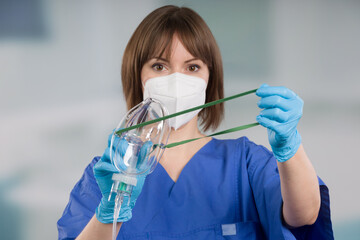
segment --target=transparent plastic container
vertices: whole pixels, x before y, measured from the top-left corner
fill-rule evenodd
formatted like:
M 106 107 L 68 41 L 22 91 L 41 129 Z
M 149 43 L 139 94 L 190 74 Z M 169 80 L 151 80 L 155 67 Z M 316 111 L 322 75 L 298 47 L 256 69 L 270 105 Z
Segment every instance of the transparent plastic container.
M 149 174 L 154 170 L 162 155 L 164 150 L 163 146 L 167 145 L 168 138 L 171 130 L 168 119 L 164 120 L 141 127 L 124 132 L 119 135 L 116 132 L 122 129 L 126 128 L 145 122 L 169 115 L 167 109 L 157 100 L 151 98 L 147 98 L 139 104 L 132 108 L 124 117 L 115 130 L 111 139 L 110 150 L 110 157 L 113 164 L 119 171 L 121 173 L 130 176 L 140 175 L 145 173 Z M 140 156 L 140 154 L 144 152 L 139 150 L 145 146 L 148 150 L 146 156 Z M 122 141 L 126 141 L 125 145 Z

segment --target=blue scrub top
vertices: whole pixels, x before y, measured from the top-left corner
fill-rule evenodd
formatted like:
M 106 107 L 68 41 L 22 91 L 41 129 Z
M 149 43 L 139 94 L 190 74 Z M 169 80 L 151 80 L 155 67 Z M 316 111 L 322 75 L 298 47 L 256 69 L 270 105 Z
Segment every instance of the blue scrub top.
M 313 225 L 296 228 L 287 228 L 282 219 L 282 201 L 279 175 L 276 160 L 271 152 L 264 147 L 257 145 L 250 141 L 245 137 L 237 139 L 220 140 L 214 138 L 199 150 L 191 159 L 183 169 L 176 183 L 169 176 L 160 163 L 153 172 L 147 176 L 141 193 L 132 212 L 133 216 L 131 220 L 123 223 L 117 239 L 187 239 L 297 239 L 333 239 L 332 227 L 330 217 L 330 207 L 328 189 L 319 178 L 321 205 L 318 218 Z M 96 156 L 85 170 L 83 175 L 70 194 L 70 200 L 58 222 L 59 239 L 75 239 L 93 216 L 101 198 L 101 194 L 93 174 L 93 167 L 100 158 Z

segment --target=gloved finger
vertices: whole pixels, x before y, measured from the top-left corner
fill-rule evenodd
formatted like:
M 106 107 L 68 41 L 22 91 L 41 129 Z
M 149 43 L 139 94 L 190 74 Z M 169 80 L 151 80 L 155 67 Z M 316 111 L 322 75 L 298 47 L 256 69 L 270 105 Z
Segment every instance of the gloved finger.
M 142 146 L 140 150 L 139 157 L 139 161 L 143 161 L 150 152 L 151 152 L 153 145 L 152 141 L 146 141 Z
M 117 173 L 118 171 L 111 163 L 102 161 L 100 159 L 100 161 L 96 163 L 93 169 L 95 178 L 96 177 L 101 177 L 105 176 L 109 174 Z
M 109 148 L 112 142 L 113 146 L 112 144 L 113 148 L 113 149 L 119 144 L 120 138 L 119 136 L 115 134 L 111 134 L 109 137 L 108 142 L 108 146 Z
M 280 123 L 283 123 L 289 120 L 290 114 L 287 112 L 285 112 L 278 108 L 272 108 L 270 109 L 264 109 L 264 110 L 260 112 L 259 116 L 264 117 L 268 119 L 273 120 Z
M 107 162 L 111 163 L 110 154 L 110 149 L 108 148 L 106 148 L 102 156 L 101 155 L 101 160 L 99 160 L 103 162 Z
M 107 146 L 109 147 L 111 143 L 111 140 L 113 136 L 115 130 L 114 128 L 111 134 L 109 134 L 108 139 L 108 145 Z
M 287 111 L 291 109 L 290 103 L 289 100 L 277 95 L 274 95 L 266 97 L 260 99 L 257 103 L 259 108 L 278 108 L 284 111 Z
M 296 102 L 296 104 L 299 108 L 302 112 L 303 104 L 304 106 L 304 101 L 298 96 L 296 96 L 296 98 L 292 101 Z
M 113 129 L 111 133 L 110 135 L 109 133 L 108 140 L 108 145 L 107 146 L 109 147 L 111 143 L 112 137 L 114 136 L 116 138 L 120 138 L 119 135 L 115 134 L 115 131 L 118 131 L 124 128 L 119 128 L 117 129 Z
M 148 156 L 147 155 L 151 152 L 153 145 L 154 144 L 150 141 L 148 141 L 144 143 L 140 150 L 138 158 L 137 167 L 139 170 L 143 170 L 141 169 L 144 168 L 144 164 L 146 164 L 146 160 Z
M 125 144 L 123 144 L 119 146 L 119 148 L 116 148 L 116 146 L 114 146 L 112 152 L 112 156 L 110 156 L 110 147 L 106 148 L 102 156 L 101 157 L 101 161 L 105 162 L 112 163 L 112 161 L 111 157 L 115 158 L 113 159 L 117 161 L 118 161 L 122 158 L 123 158 L 124 153 L 126 150 L 120 148 L 124 148 Z M 125 142 L 127 143 L 126 140 Z
M 287 88 L 282 86 L 278 87 L 265 86 L 261 86 L 256 92 L 256 95 L 260 97 L 265 97 L 273 95 L 277 95 L 288 99 L 295 97 L 296 95 L 294 92 Z
M 145 181 L 148 174 L 140 174 L 136 176 L 137 180 L 137 186 L 143 187 L 141 186 L 144 184 L 144 180 Z
M 269 129 L 275 131 L 273 132 L 277 132 L 276 129 L 276 128 L 280 123 L 277 122 L 273 120 L 258 115 L 256 118 L 257 122 L 261 125 Z
M 118 154 L 120 154 L 121 157 L 124 157 L 125 154 L 129 145 L 129 143 L 123 138 L 116 137 L 115 136 L 114 141 L 112 148 L 113 148 L 112 150 Z
M 146 179 L 147 175 L 148 174 L 141 174 L 136 176 L 137 182 L 137 183 L 133 190 L 133 194 L 132 194 L 131 198 L 133 201 L 133 196 L 136 199 L 139 195 L 140 194 Z
M 112 148 L 113 154 L 115 151 L 117 155 L 118 153 L 123 158 L 126 152 L 127 146 L 128 148 L 128 143 L 124 138 L 120 138 L 117 134 L 114 134 L 115 130 L 114 130 L 112 134 L 109 135 L 108 142 L 108 149 L 111 145 L 111 141 L 112 143 Z

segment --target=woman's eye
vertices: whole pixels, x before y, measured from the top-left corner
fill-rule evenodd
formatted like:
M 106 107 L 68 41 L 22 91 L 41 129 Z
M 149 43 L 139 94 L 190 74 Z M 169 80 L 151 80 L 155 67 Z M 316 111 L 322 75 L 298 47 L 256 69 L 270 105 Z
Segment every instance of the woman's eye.
M 163 71 L 165 68 L 162 64 L 156 63 L 152 65 L 152 68 L 157 71 Z
M 201 68 L 197 65 L 190 65 L 188 68 L 189 71 L 191 72 L 195 72 L 199 70 Z

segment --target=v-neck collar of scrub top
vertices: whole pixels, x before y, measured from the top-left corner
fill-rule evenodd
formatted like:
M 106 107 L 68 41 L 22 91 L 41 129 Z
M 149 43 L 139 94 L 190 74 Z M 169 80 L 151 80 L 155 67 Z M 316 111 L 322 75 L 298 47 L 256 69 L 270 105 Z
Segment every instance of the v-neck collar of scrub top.
M 214 138 L 210 138 L 212 139 L 209 141 L 198 150 L 190 159 L 185 165 L 180 173 L 177 180 L 175 181 L 172 179 L 164 167 L 159 163 L 156 169 L 161 169 L 158 171 L 160 171 L 164 172 L 165 176 L 167 176 L 169 180 L 174 186 L 175 187 L 180 180 L 181 182 L 181 178 L 183 178 L 186 173 L 188 167 L 189 168 L 192 164 L 192 162 L 196 161 L 197 155 L 204 151 L 214 142 Z
M 137 200 L 137 202 L 141 202 L 141 204 L 136 204 L 132 212 L 134 217 L 127 223 L 121 227 L 127 230 L 127 225 L 131 225 L 131 232 L 149 230 L 150 225 L 167 205 L 178 198 L 177 193 L 183 192 L 179 189 L 186 187 L 185 181 L 189 172 L 193 165 L 198 163 L 201 159 L 200 155 L 208 153 L 208 149 L 212 147 L 216 139 L 213 138 L 199 149 L 192 157 L 184 167 L 175 183 L 166 171 L 163 166 L 157 166 L 153 172 L 147 176 L 142 191 Z M 135 220 L 138 224 L 130 224 Z

